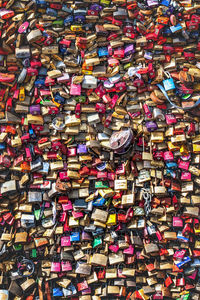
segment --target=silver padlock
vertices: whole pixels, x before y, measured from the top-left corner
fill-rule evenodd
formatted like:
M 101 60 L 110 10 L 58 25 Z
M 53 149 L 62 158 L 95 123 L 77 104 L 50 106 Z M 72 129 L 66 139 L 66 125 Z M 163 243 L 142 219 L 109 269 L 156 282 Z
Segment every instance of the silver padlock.
M 85 75 L 82 83 L 82 87 L 88 89 L 93 89 L 97 87 L 97 78 L 96 78 L 93 76 L 89 75 Z

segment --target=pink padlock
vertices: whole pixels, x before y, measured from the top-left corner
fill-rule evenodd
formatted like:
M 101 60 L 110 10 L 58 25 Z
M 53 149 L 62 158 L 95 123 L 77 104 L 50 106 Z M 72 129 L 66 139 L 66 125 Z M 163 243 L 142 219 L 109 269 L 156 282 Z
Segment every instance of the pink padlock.
M 173 114 L 166 114 L 165 116 L 167 125 L 170 125 L 178 123 L 177 122 L 177 120 Z
M 70 270 L 72 270 L 72 266 L 70 261 L 62 261 L 61 264 L 62 272 L 72 271 Z
M 32 60 L 30 63 L 31 67 L 34 68 L 40 68 L 42 65 L 41 61 L 36 60 Z
M 29 141 L 30 139 L 30 134 L 28 133 L 24 134 L 26 135 L 21 136 L 21 141 L 24 143 Z
M 108 180 L 114 181 L 115 179 L 115 173 L 113 172 L 114 173 L 108 172 L 108 175 L 107 173 Z
M 159 233 L 161 232 L 157 230 L 156 233 L 156 235 L 159 241 L 161 241 L 163 238 L 161 233 Z
M 52 262 L 51 265 L 51 272 L 60 273 L 61 271 L 61 266 L 60 262 Z
M 68 176 L 67 171 L 61 171 L 63 172 L 59 172 L 59 177 L 61 181 L 69 181 L 70 179 Z
M 80 96 L 81 94 L 81 85 L 79 84 L 75 84 L 71 83 L 70 90 L 70 95 L 75 96 Z
M 173 217 L 173 227 L 183 227 L 183 220 L 179 217 L 175 217 L 177 216 Z
M 61 45 L 66 47 L 64 48 L 69 48 L 71 44 L 71 40 L 62 39 L 59 43 Z
M 62 212 L 60 215 L 59 221 L 60 223 L 64 223 L 66 221 L 67 213 L 66 212 Z
M 65 236 L 61 237 L 61 247 L 67 247 L 71 246 L 70 236 Z
M 74 211 L 73 209 L 72 214 L 74 218 L 74 219 L 78 219 L 83 217 L 83 215 L 84 217 L 83 212 Z
M 45 86 L 48 86 L 46 87 L 51 86 L 55 85 L 55 79 L 51 78 L 47 76 L 45 79 Z
M 32 161 L 32 158 L 30 150 L 28 147 L 25 147 L 26 157 L 26 161 Z
M 181 175 L 181 180 L 184 181 L 191 181 L 191 173 L 189 172 L 182 172 Z
M 73 209 L 72 202 L 70 201 L 67 202 L 69 203 L 62 203 L 62 208 L 64 212 L 67 211 L 72 210 Z
M 46 96 L 51 96 L 51 93 L 49 89 L 40 89 L 40 93 L 41 97 Z
M 110 245 L 109 248 L 110 251 L 116 253 L 118 252 L 119 248 L 119 246 L 117 245 Z
M 37 76 L 38 74 L 38 70 L 34 68 L 29 67 L 28 69 L 27 67 L 27 75 L 30 76 Z
M 123 253 L 126 254 L 133 255 L 134 251 L 134 246 L 133 245 L 129 245 L 129 247 L 125 249 L 124 249 Z
M 100 178 L 105 179 L 107 179 L 107 172 L 100 172 L 100 170 L 97 174 L 97 178 L 100 179 Z
M 178 163 L 178 168 L 183 169 L 187 171 L 189 167 L 190 163 L 189 161 L 180 161 L 179 165 Z
M 173 161 L 174 160 L 174 156 L 172 151 L 166 151 L 165 150 L 164 154 L 163 158 L 164 156 L 164 161 Z
M 108 60 L 108 64 L 110 67 L 114 67 L 119 65 L 119 60 L 114 58 L 109 58 Z
M 25 22 L 19 27 L 18 31 L 20 34 L 25 32 L 27 29 L 29 25 L 29 22 L 25 21 L 27 22 Z

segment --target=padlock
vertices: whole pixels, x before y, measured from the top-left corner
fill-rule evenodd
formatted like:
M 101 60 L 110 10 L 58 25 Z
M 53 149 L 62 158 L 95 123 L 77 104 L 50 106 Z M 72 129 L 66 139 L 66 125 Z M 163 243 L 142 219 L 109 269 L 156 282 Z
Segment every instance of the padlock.
M 165 73 L 168 77 L 168 79 L 163 80 L 163 83 L 165 91 L 167 91 L 167 92 L 175 89 L 175 85 L 173 80 L 170 76 L 169 74 Z

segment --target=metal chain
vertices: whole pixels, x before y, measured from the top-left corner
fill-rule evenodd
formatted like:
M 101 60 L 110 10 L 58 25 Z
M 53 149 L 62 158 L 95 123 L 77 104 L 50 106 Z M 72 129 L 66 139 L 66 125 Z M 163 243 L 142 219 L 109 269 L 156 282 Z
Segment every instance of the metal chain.
M 144 206 L 144 208 L 146 216 L 148 216 L 151 211 L 151 203 L 152 197 L 150 188 L 142 188 L 143 193 L 143 197 L 145 201 Z

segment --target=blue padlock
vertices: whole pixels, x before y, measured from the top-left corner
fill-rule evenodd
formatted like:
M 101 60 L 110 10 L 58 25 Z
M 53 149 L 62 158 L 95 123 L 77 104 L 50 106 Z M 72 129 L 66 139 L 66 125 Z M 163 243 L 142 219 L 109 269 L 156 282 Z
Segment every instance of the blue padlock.
M 71 15 L 67 16 L 64 20 L 64 26 L 67 26 L 72 24 L 73 22 L 73 17 L 74 16 Z
M 166 167 L 169 169 L 176 169 L 178 166 L 176 162 L 168 162 L 170 163 L 166 163 Z
M 165 74 L 170 78 L 163 80 L 163 83 L 165 91 L 169 91 L 174 89 L 176 88 L 173 80 L 170 76 L 168 72 L 165 72 Z
M 178 24 L 174 26 L 170 26 L 170 29 L 172 33 L 174 33 L 180 30 L 182 30 L 182 28 L 181 24 Z
M 161 3 L 161 5 L 167 6 L 167 8 L 170 4 L 171 0 L 162 0 Z
M 64 11 L 68 13 L 72 13 L 73 10 L 65 4 L 63 4 L 62 9 Z
M 198 31 L 193 31 L 189 32 L 189 34 L 190 38 L 194 39 L 198 39 L 199 33 Z
M 0 143 L 0 150 L 4 150 L 6 148 L 5 143 Z
M 41 67 L 38 72 L 38 76 L 47 76 L 47 68 L 43 67 Z
M 70 241 L 73 242 L 79 242 L 80 240 L 80 232 L 72 232 L 70 236 Z
M 109 55 L 107 47 L 101 47 L 103 48 L 99 48 L 98 51 L 98 55 L 99 57 L 108 56 Z
M 170 175 L 174 180 L 176 177 L 176 173 L 173 171 L 169 169 L 166 170 L 166 175 Z
M 47 2 L 43 0 L 36 0 L 36 5 L 41 8 L 46 8 L 47 6 Z
M 55 102 L 62 104 L 66 103 L 65 102 L 65 98 L 64 98 L 57 93 L 54 98 L 55 100 Z
M 103 235 L 104 233 L 104 232 L 103 228 L 97 227 L 95 231 L 92 231 L 92 235 L 95 236 Z
M 105 204 L 106 200 L 105 198 L 101 197 L 96 199 L 93 201 L 93 206 L 103 206 Z
M 176 265 L 179 269 L 183 267 L 183 266 L 191 261 L 191 259 L 188 255 L 187 257 L 184 257 L 183 260 L 176 264 Z
M 62 289 L 58 288 L 53 288 L 53 297 L 62 297 L 63 295 Z
M 46 14 L 52 16 L 56 17 L 57 15 L 57 11 L 55 9 L 47 8 L 46 10 Z
M 181 231 L 179 231 L 177 235 L 177 239 L 183 242 L 189 243 L 188 242 L 189 240 L 190 239 L 184 236 L 183 235 Z
M 171 36 L 171 32 L 170 28 L 167 27 L 163 29 L 163 32 L 164 36 Z
M 77 290 L 75 286 L 71 283 L 70 284 L 68 287 L 68 288 L 72 293 L 74 296 L 77 292 Z
M 39 88 L 43 86 L 45 86 L 45 79 L 41 78 L 43 79 L 38 79 L 34 82 L 34 86 Z

